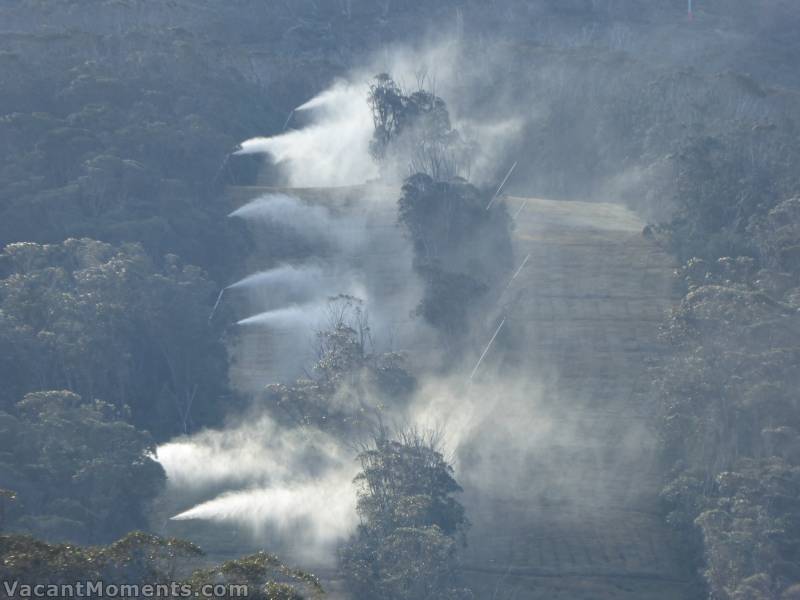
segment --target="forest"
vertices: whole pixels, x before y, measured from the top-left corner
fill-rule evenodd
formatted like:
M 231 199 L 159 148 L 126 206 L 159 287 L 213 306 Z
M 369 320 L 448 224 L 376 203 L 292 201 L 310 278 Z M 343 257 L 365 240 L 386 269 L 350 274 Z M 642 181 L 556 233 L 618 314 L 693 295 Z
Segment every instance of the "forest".
M 115 585 L 180 584 L 194 596 L 255 599 L 454 600 L 484 598 L 800 600 L 800 38 L 800 7 L 790 0 L 697 0 L 687 3 L 628 0 L 345 0 L 278 2 L 251 0 L 4 0 L 0 19 L 0 597 L 31 598 L 31 587 L 101 580 Z M 150 597 L 177 597 L 165 587 Z

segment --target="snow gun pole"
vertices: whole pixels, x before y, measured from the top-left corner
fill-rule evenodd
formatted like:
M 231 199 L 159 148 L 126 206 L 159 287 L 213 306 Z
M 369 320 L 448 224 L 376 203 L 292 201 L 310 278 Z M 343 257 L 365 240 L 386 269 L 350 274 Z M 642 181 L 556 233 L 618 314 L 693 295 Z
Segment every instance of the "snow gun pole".
M 471 383 L 482 362 L 487 354 L 496 338 L 503 326 L 505 322 L 505 317 L 501 322 L 497 329 L 484 350 L 480 357 L 471 374 L 469 378 L 469 382 Z
M 218 297 L 208 318 L 208 322 L 211 323 L 212 320 L 223 297 L 224 291 L 225 293 L 225 288 L 222 288 L 219 293 Z
M 293 116 L 294 116 L 295 112 L 296 109 L 292 109 L 287 118 L 283 127 L 283 131 L 286 131 Z
M 496 200 L 500 194 L 504 186 L 514 170 L 517 165 L 516 160 L 511 167 L 500 185 L 489 203 L 486 208 L 486 210 L 489 210 Z
M 521 272 L 529 260 L 531 255 L 529 253 L 525 258 L 520 266 L 509 281 L 504 291 L 508 289 L 516 278 Z
M 513 220 L 516 220 L 518 216 L 519 216 L 526 206 L 528 202 L 527 198 L 516 212 L 513 217 Z

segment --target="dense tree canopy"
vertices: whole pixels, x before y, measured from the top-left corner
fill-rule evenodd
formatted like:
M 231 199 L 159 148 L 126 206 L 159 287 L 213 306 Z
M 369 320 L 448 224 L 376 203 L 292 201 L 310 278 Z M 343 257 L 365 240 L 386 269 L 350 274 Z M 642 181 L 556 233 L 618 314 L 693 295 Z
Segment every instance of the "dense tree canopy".
M 36 585 L 43 585 L 48 597 L 62 597 L 60 586 L 65 585 L 68 590 L 76 590 L 77 583 L 100 582 L 107 586 L 138 585 L 143 591 L 145 586 L 152 586 L 158 597 L 206 597 L 222 600 L 241 598 L 249 600 L 316 600 L 325 594 L 316 576 L 283 564 L 276 556 L 262 552 L 208 567 L 202 550 L 196 544 L 173 538 L 165 538 L 141 532 L 133 532 L 108 545 L 87 547 L 44 543 L 25 536 L 0 535 L 0 578 L 15 590 L 13 597 L 31 597 L 30 589 Z
M 7 529 L 26 531 L 45 538 L 83 542 L 109 541 L 133 529 L 144 527 L 148 521 L 149 502 L 161 491 L 165 478 L 162 468 L 153 459 L 154 446 L 151 438 L 125 421 L 130 417 L 124 411 L 100 400 L 88 401 L 73 393 L 65 391 L 44 391 L 29 394 L 7 412 L 0 411 L 0 485 L 16 491 L 16 501 L 7 508 Z
M 714 598 L 775 598 L 800 580 L 800 512 L 797 504 L 800 461 L 800 411 L 798 400 L 800 349 L 800 269 L 780 249 L 793 247 L 791 200 L 772 211 L 760 225 L 756 246 L 762 249 L 757 257 L 724 258 L 712 263 L 693 258 L 678 273 L 686 294 L 664 329 L 674 353 L 661 369 L 661 431 L 665 455 L 674 469 L 662 494 L 669 522 L 694 542 L 698 561 L 705 564 L 703 575 Z M 790 269 L 775 271 L 769 265 Z
M 391 600 L 432 599 L 468 599 L 472 593 L 460 585 L 456 561 L 458 548 L 463 542 L 468 523 L 463 507 L 452 495 L 462 490 L 453 477 L 453 469 L 443 458 L 435 437 L 408 431 L 395 440 L 382 436 L 375 439 L 374 445 L 365 448 L 359 456 L 362 469 L 355 482 L 358 487 L 358 511 L 360 522 L 357 532 L 341 551 L 341 564 L 349 586 L 356 599 L 386 598 Z
M 163 266 L 157 266 L 137 244 L 118 247 L 87 239 L 69 239 L 60 244 L 44 245 L 25 243 L 9 244 L 0 255 L 0 338 L 8 341 L 0 360 L 5 386 L 0 392 L 0 406 L 14 404 L 24 393 L 44 389 L 69 389 L 88 399 L 99 398 L 131 413 L 130 421 L 160 438 L 173 433 L 185 433 L 204 423 L 215 422 L 225 410 L 226 355 L 217 330 L 210 326 L 207 318 L 218 289 L 199 268 L 183 265 L 175 255 L 163 257 Z
M 153 257 L 173 252 L 190 262 L 215 271 L 225 265 L 231 253 L 225 242 L 226 221 L 222 218 L 227 210 L 214 196 L 219 193 L 217 178 L 224 157 L 241 139 L 281 119 L 268 104 L 260 101 L 258 91 L 237 73 L 209 63 L 191 34 L 177 32 L 148 38 L 132 33 L 114 40 L 94 39 L 95 55 L 88 60 L 76 38 L 52 42 L 63 46 L 61 55 L 43 64 L 37 57 L 44 40 L 31 39 L 29 44 L 0 55 L 2 84 L 0 95 L 0 153 L 4 165 L 0 172 L 0 244 L 20 241 L 59 242 L 68 237 L 90 237 L 109 242 L 140 242 Z

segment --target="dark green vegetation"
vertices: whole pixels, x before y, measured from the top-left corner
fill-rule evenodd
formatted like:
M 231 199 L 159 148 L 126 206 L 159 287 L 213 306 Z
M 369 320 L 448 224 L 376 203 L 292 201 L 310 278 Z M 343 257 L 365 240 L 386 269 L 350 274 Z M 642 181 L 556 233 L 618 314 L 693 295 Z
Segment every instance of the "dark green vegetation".
M 16 593 L 25 598 L 25 586 L 60 586 L 44 588 L 49 597 L 70 597 L 78 592 L 61 594 L 62 585 L 74 587 L 78 582 L 102 582 L 106 585 L 150 585 L 156 593 L 150 596 L 159 598 L 196 597 L 217 585 L 222 593 L 202 596 L 220 600 L 243 598 L 254 600 L 310 600 L 324 596 L 322 589 L 314 576 L 282 564 L 275 556 L 260 553 L 210 567 L 199 567 L 204 553 L 196 545 L 173 538 L 164 538 L 140 532 L 134 532 L 107 546 L 85 547 L 41 542 L 25 536 L 0 536 L 0 579 L 18 587 Z M 56 590 L 55 596 L 47 590 Z
M 458 583 L 457 555 L 459 546 L 464 544 L 468 523 L 462 506 L 451 495 L 462 490 L 454 479 L 452 467 L 444 460 L 435 437 L 422 435 L 416 432 L 405 432 L 396 441 L 382 434 L 359 454 L 362 471 L 357 477 L 359 526 L 357 532 L 341 551 L 340 562 L 350 590 L 357 600 L 384 598 L 388 600 L 410 600 L 420 598 L 464 600 L 472 597 L 470 592 Z
M 736 247 L 755 250 L 755 257 L 735 255 L 714 260 L 690 259 L 678 274 L 685 296 L 670 318 L 664 331 L 675 352 L 661 370 L 661 411 L 665 456 L 673 474 L 662 495 L 670 523 L 684 532 L 703 563 L 704 578 L 715 598 L 776 598 L 800 579 L 800 408 L 796 394 L 800 383 L 800 265 L 796 256 L 798 245 L 798 200 L 790 198 L 763 215 L 750 214 L 750 225 L 740 233 L 728 232 Z
M 253 134 L 275 132 L 283 123 L 287 108 L 328 80 L 309 82 L 296 78 L 270 93 L 219 55 L 219 36 L 235 23 L 214 23 L 206 12 L 198 22 L 183 6 L 142 3 L 60 3 L 12 1 L 0 7 L 3 31 L 0 58 L 0 381 L 0 488 L 0 528 L 60 541 L 100 544 L 150 525 L 150 502 L 163 490 L 164 472 L 151 457 L 155 442 L 217 424 L 239 404 L 227 384 L 227 358 L 222 338 L 224 317 L 210 323 L 208 317 L 222 283 L 236 277 L 247 244 L 218 194 L 229 179 L 253 179 L 256 164 L 225 168 L 225 158 L 241 139 Z M 102 574 L 116 580 L 149 581 L 150 564 L 140 573 L 127 570 L 128 556 L 113 556 L 121 542 L 102 550 L 55 546 L 17 537 L 2 539 L 3 578 L 69 582 Z M 253 580 L 278 568 L 274 559 L 252 559 Z M 299 598 L 276 578 L 278 588 L 250 597 Z M 233 10 L 221 12 L 242 24 L 249 21 Z M 219 573 L 209 571 L 196 577 L 219 579 Z
M 684 533 L 700 567 L 709 593 L 715 598 L 790 598 L 800 578 L 800 407 L 797 396 L 800 353 L 800 213 L 796 196 L 800 191 L 797 103 L 782 105 L 793 92 L 764 89 L 750 79 L 729 77 L 728 81 L 739 89 L 739 119 L 721 123 L 709 116 L 702 133 L 689 136 L 670 160 L 669 196 L 674 199 L 675 213 L 663 227 L 653 229 L 685 263 L 677 275 L 677 284 L 684 297 L 665 325 L 665 336 L 674 352 L 659 370 L 661 425 L 668 479 L 662 495 L 670 523 Z
M 160 491 L 164 473 L 147 455 L 156 441 L 222 421 L 235 396 L 226 386 L 227 361 L 220 330 L 206 320 L 220 287 L 207 275 L 229 278 L 240 252 L 216 193 L 225 182 L 220 168 L 227 153 L 247 134 L 277 126 L 283 120 L 254 83 L 210 57 L 209 36 L 164 26 L 118 27 L 133 13 L 134 5 L 50 6 L 45 3 L 9 2 L 0 10 L 6 33 L 0 53 L 0 234 L 0 412 L 3 422 L 0 485 L 18 491 L 18 501 L 7 511 L 6 526 L 55 539 L 89 542 L 109 541 L 146 523 L 146 504 Z
M 100 400 L 86 401 L 67 390 L 29 393 L 10 413 L 0 412 L 0 458 L 4 484 L 13 488 L 18 496 L 4 513 L 9 527 L 30 531 L 46 539 L 66 539 L 84 542 L 109 539 L 146 525 L 147 502 L 160 491 L 164 478 L 163 470 L 149 455 L 155 448 L 147 433 L 138 431 L 127 421 L 124 411 Z
M 113 243 L 139 241 L 153 257 L 173 252 L 191 263 L 217 269 L 227 266 L 225 256 L 231 252 L 225 233 L 224 207 L 214 203 L 214 193 L 224 156 L 243 138 L 281 119 L 259 96 L 257 89 L 236 72 L 208 61 L 187 32 L 163 31 L 146 37 L 132 32 L 123 36 L 101 36 L 89 34 L 31 35 L 10 37 L 0 58 L 0 105 L 4 106 L 0 120 L 0 154 L 4 166 L 0 174 L 0 243 L 30 241 L 42 243 L 59 242 L 70 237 L 87 237 Z
M 509 232 L 510 220 L 502 202 L 490 208 L 493 198 L 487 190 L 480 190 L 463 178 L 468 172 L 475 148 L 465 142 L 451 124 L 448 108 L 444 100 L 422 87 L 424 76 L 416 92 L 405 93 L 389 74 L 383 73 L 376 76 L 370 86 L 368 100 L 373 115 L 374 131 L 369 151 L 387 177 L 411 173 L 404 181 L 398 207 L 398 220 L 412 242 L 415 256 L 414 267 L 424 284 L 424 294 L 415 312 L 439 331 L 451 357 L 456 358 L 455 345 L 468 337 L 475 310 L 491 287 L 496 284 L 510 267 L 512 252 Z
M 0 339 L 15 351 L 0 357 L 4 386 L 0 393 L 0 408 L 9 409 L 25 394 L 39 390 L 68 389 L 88 399 L 100 398 L 111 404 L 135 426 L 149 431 L 159 440 L 219 421 L 225 410 L 226 358 L 219 331 L 210 327 L 207 316 L 217 289 L 200 268 L 182 264 L 176 255 L 167 255 L 156 264 L 139 245 L 115 246 L 84 238 L 67 240 L 59 244 L 16 243 L 7 245 L 0 256 Z

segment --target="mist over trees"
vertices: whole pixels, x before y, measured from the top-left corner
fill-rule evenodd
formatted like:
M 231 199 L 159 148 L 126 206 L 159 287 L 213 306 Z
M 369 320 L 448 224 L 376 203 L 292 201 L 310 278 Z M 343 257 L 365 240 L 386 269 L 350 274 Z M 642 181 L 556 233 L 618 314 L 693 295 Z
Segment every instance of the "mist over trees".
M 385 183 L 397 185 L 397 222 L 410 243 L 422 294 L 413 314 L 437 331 L 445 369 L 455 369 L 515 266 L 512 217 L 493 193 L 508 164 L 520 162 L 506 190 L 524 196 L 623 202 L 651 222 L 644 234 L 676 257 L 675 308 L 663 321 L 665 352 L 653 361 L 649 428 L 660 441 L 660 505 L 664 520 L 682 541 L 694 580 L 686 596 L 719 600 L 786 600 L 800 596 L 800 190 L 799 9 L 793 1 L 697 0 L 691 24 L 682 3 L 628 0 L 381 1 L 290 2 L 181 0 L 66 1 L 6 0 L 0 8 L 0 485 L 0 579 L 34 583 L 103 579 L 115 582 L 248 583 L 254 598 L 317 598 L 324 592 L 318 579 L 264 552 L 213 566 L 194 543 L 138 532 L 158 530 L 156 501 L 165 490 L 166 474 L 153 455 L 157 444 L 248 417 L 244 409 L 264 409 L 282 428 L 321 431 L 351 445 L 383 426 L 385 416 L 408 409 L 420 386 L 419 357 L 376 349 L 367 302 L 349 294 L 331 298 L 327 322 L 312 334 L 315 355 L 304 378 L 269 386 L 249 404 L 229 382 L 233 309 L 218 302 L 221 290 L 245 274 L 253 247 L 266 248 L 273 263 L 328 250 L 275 225 L 265 240 L 254 240 L 232 211 L 225 187 L 280 183 L 280 166 L 230 154 L 244 138 L 275 135 L 294 126 L 290 111 L 396 43 L 415 45 L 453 40 L 453 62 L 433 66 L 456 74 L 447 87 L 421 64 L 411 88 L 395 73 L 382 72 L 370 81 L 366 101 L 375 128 L 369 149 Z M 469 524 L 455 471 L 437 440 L 413 433 L 378 436 L 358 453 L 358 530 L 342 547 L 339 567 L 354 598 L 469 598 L 459 563 Z M 471 133 L 508 117 L 497 147 Z M 392 61 L 379 59 L 369 68 L 392 69 Z
M 414 248 L 414 267 L 424 284 L 424 296 L 414 312 L 440 331 L 449 347 L 469 332 L 471 313 L 490 289 L 500 281 L 510 267 L 512 259 L 510 232 L 511 221 L 502 202 L 495 206 L 490 193 L 471 184 L 466 179 L 474 151 L 452 127 L 446 101 L 424 88 L 425 74 L 420 73 L 417 92 L 405 93 L 388 73 L 375 75 L 367 99 L 372 113 L 374 129 L 369 152 L 381 166 L 384 177 L 390 178 L 397 173 L 409 173 L 402 183 L 402 195 L 398 202 L 398 222 L 404 229 Z
M 376 352 L 373 344 L 368 314 L 362 300 L 351 296 L 342 295 L 328 299 L 327 322 L 315 334 L 315 361 L 308 376 L 289 384 L 274 384 L 267 386 L 262 399 L 277 419 L 292 426 L 313 426 L 346 437 L 362 435 L 380 425 L 385 414 L 406 404 L 415 388 L 417 379 L 407 370 L 406 358 L 403 354 L 394 352 Z
M 385 175 L 398 171 L 401 176 L 424 173 L 436 180 L 446 181 L 458 176 L 468 176 L 474 150 L 452 126 L 449 113 L 444 100 L 424 88 L 425 78 L 421 73 L 417 91 L 405 93 L 388 73 L 377 74 L 369 88 L 368 100 L 374 123 L 374 133 L 370 145 L 370 153 L 380 164 Z
M 671 159 L 674 178 L 670 185 L 675 208 L 671 219 L 654 230 L 684 262 L 675 277 L 683 298 L 665 323 L 664 336 L 673 352 L 659 371 L 660 430 L 666 459 L 673 468 L 662 493 L 668 521 L 684 534 L 693 548 L 709 593 L 716 598 L 781 598 L 800 578 L 796 559 L 800 550 L 800 524 L 797 501 L 798 429 L 797 382 L 800 264 L 796 260 L 797 235 L 796 196 L 799 185 L 796 166 L 800 157 L 793 117 L 779 128 L 771 120 L 787 119 L 786 115 L 756 118 L 752 124 L 734 123 L 717 134 L 689 137 Z M 763 97 L 767 92 L 754 88 Z
M 437 181 L 425 173 L 418 173 L 406 179 L 402 188 L 403 195 L 398 202 L 398 218 L 412 242 L 415 254 L 414 266 L 424 284 L 424 294 L 415 312 L 441 332 L 447 344 L 450 345 L 469 333 L 469 322 L 490 290 L 496 288 L 511 268 L 512 254 L 510 233 L 511 221 L 504 204 L 489 207 L 493 196 L 464 181 Z

